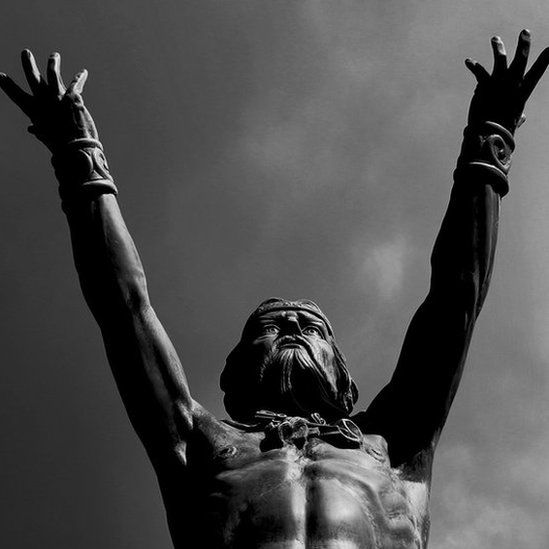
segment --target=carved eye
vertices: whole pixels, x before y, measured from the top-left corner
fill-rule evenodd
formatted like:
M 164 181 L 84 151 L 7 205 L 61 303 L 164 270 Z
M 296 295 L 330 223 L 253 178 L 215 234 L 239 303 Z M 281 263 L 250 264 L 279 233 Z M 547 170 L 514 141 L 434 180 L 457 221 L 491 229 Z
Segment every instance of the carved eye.
M 275 335 L 279 332 L 279 328 L 277 325 L 273 324 L 268 324 L 263 327 L 263 333 L 266 334 L 271 334 Z
M 319 328 L 316 327 L 311 325 L 304 328 L 302 331 L 303 334 L 308 336 L 312 336 L 323 337 L 321 332 Z

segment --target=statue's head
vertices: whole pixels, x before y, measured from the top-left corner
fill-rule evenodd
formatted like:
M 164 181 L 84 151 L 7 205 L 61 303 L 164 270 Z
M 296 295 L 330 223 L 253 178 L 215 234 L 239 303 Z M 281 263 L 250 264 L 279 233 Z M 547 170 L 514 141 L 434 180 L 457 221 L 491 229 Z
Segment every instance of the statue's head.
M 221 387 L 225 394 L 224 401 L 228 413 L 235 419 L 241 421 L 250 420 L 256 411 L 264 409 L 286 414 L 304 416 L 316 412 L 327 419 L 334 420 L 349 415 L 358 396 L 358 391 L 346 367 L 345 358 L 337 346 L 331 326 L 327 318 L 313 301 L 305 300 L 290 301 L 277 298 L 271 298 L 261 303 L 246 322 L 240 341 L 227 358 L 226 365 L 221 377 Z

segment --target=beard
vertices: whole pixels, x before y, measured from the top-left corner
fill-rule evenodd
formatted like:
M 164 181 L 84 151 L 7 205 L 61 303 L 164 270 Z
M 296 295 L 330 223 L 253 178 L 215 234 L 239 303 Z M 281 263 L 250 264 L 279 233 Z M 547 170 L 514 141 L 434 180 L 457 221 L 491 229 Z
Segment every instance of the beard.
M 307 415 L 315 412 L 329 416 L 336 412 L 341 410 L 338 400 L 337 380 L 327 372 L 333 371 L 329 364 L 334 358 L 325 350 L 321 348 L 315 348 L 302 338 L 296 337 L 292 342 L 300 345 L 289 347 L 283 345 L 290 342 L 282 340 L 263 361 L 260 369 L 259 384 L 262 400 L 269 409 L 292 415 Z

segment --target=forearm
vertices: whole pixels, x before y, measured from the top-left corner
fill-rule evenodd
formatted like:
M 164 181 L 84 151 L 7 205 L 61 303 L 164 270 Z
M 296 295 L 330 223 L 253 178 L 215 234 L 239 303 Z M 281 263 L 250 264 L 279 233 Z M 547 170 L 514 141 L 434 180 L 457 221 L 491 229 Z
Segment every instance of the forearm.
M 466 181 L 456 181 L 452 191 L 449 206 L 436 241 L 431 258 L 432 275 L 429 296 L 436 299 L 442 296 L 454 298 L 461 302 L 464 296 L 477 313 L 484 300 L 488 287 L 493 266 L 497 237 L 500 198 L 490 185 L 479 179 L 471 179 Z
M 111 317 L 129 310 L 135 312 L 149 304 L 143 268 L 135 246 L 122 217 L 116 198 L 117 189 L 107 163 L 102 144 L 95 138 L 88 137 L 75 139 L 56 147 L 53 152 L 52 162 L 59 185 L 59 193 L 62 200 L 62 209 L 66 213 L 70 228 L 75 261 L 81 284 L 87 302 L 98 321 L 102 322 L 107 316 Z
M 149 301 L 145 276 L 139 255 L 122 217 L 116 198 L 113 194 L 102 194 L 92 199 L 75 201 L 64 206 L 70 229 L 74 258 L 84 296 L 96 319 L 100 322 L 107 316 L 111 317 L 118 312 L 123 313 L 128 310 L 132 312 L 141 310 L 149 306 Z
M 514 146 L 509 133 L 504 134 L 509 144 L 505 143 L 499 134 L 505 130 L 494 128 L 474 128 L 465 132 L 465 140 L 454 176 L 454 183 L 448 208 L 439 234 L 436 241 L 431 260 L 432 273 L 430 297 L 438 297 L 443 295 L 455 297 L 458 302 L 471 308 L 471 312 L 478 313 L 486 295 L 493 266 L 496 246 L 499 215 L 500 196 L 506 193 L 508 188 L 507 177 L 511 152 Z M 493 149 L 494 140 L 500 147 Z

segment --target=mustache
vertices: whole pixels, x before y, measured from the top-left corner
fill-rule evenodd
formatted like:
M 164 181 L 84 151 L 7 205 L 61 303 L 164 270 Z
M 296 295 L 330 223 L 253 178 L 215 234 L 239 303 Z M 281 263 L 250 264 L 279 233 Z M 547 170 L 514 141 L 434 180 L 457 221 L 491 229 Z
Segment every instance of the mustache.
M 276 340 L 273 346 L 273 351 L 276 352 L 286 345 L 295 344 L 304 347 L 308 353 L 311 359 L 317 360 L 312 347 L 308 340 L 302 336 L 298 335 L 286 335 Z

